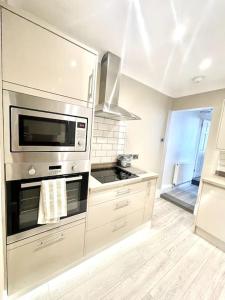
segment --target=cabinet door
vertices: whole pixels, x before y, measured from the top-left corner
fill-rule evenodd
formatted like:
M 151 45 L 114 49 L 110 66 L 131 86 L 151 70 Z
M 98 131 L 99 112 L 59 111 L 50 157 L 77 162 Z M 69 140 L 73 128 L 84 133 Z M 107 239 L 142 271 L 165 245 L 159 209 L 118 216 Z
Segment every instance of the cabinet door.
M 36 89 L 85 101 L 92 101 L 93 90 L 96 59 L 96 55 L 55 34 L 13 13 L 3 9 L 2 12 L 2 46 L 3 80 L 9 82 Z
M 146 198 L 144 214 L 144 222 L 150 221 L 152 218 L 154 203 L 156 195 L 156 187 L 157 181 L 158 180 L 154 179 L 149 182 L 148 190 L 148 194 Z
M 225 190 L 208 184 L 203 184 L 200 201 L 196 221 L 196 225 L 208 233 L 224 242 L 225 242 L 225 220 L 224 216 L 225 208 Z
M 143 190 L 138 193 L 132 194 L 129 196 L 119 198 L 115 200 L 105 202 L 98 205 L 88 207 L 87 230 L 90 230 L 103 225 L 127 215 L 143 208 L 145 204 L 146 199 L 147 191 Z
M 80 258 L 83 256 L 84 246 L 84 237 L 85 223 L 73 227 L 44 237 L 35 241 L 13 249 L 7 250 L 8 281 L 8 290 L 9 294 L 15 293 L 22 289 L 27 289 L 54 275 L 56 273 L 75 263 Z
M 222 112 L 221 116 L 219 129 L 217 143 L 217 148 L 223 150 L 225 150 L 225 101 L 223 104 Z
M 86 243 L 85 245 L 86 249 L 86 254 L 106 246 L 116 240 L 121 238 L 123 235 L 137 227 L 142 224 L 143 220 L 143 209 L 142 209 L 133 213 L 113 221 L 103 226 L 101 226 L 92 230 L 86 232 Z

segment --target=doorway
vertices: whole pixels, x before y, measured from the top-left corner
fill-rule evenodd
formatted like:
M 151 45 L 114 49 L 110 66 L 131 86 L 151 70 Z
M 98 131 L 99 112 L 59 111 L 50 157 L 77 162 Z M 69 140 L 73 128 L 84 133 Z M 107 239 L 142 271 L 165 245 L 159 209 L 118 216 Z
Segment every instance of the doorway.
M 204 109 L 173 111 L 171 114 L 169 125 L 166 151 L 161 190 L 161 198 L 171 202 L 193 213 L 196 201 L 203 168 L 205 155 L 211 122 L 212 114 L 212 108 L 206 108 Z

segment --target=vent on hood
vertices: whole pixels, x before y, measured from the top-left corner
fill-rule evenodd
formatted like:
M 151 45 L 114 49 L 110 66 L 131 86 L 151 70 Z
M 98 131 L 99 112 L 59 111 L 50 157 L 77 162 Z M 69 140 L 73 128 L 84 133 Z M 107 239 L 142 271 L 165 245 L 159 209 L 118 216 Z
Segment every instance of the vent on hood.
M 120 78 L 120 69 L 121 59 L 117 56 L 109 52 L 107 52 L 103 57 L 101 63 L 100 89 L 99 96 L 99 103 L 95 109 L 95 115 L 101 117 L 117 120 L 140 120 L 141 118 L 134 114 L 129 112 L 118 105 L 119 96 Z

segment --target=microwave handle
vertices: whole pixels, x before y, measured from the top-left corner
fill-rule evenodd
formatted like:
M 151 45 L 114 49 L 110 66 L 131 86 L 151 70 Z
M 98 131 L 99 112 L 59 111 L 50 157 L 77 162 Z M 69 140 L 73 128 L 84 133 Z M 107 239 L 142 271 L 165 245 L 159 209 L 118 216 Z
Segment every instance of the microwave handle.
M 37 181 L 39 182 L 34 182 L 21 184 L 21 188 L 27 188 L 32 187 L 41 186 L 41 181 Z M 78 177 L 74 177 L 66 178 L 65 181 L 68 182 L 82 180 L 83 177 L 81 176 L 76 176 Z

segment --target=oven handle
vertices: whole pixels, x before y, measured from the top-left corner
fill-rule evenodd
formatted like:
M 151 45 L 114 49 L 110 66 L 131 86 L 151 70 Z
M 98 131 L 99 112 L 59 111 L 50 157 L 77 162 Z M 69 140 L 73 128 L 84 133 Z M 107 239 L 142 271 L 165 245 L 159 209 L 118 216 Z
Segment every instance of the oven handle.
M 32 187 L 41 186 L 41 181 L 37 182 L 25 183 L 21 184 L 21 188 L 27 188 Z M 74 177 L 66 178 L 65 180 L 66 182 L 77 181 L 82 180 L 83 177 L 81 176 L 76 176 L 78 177 Z

